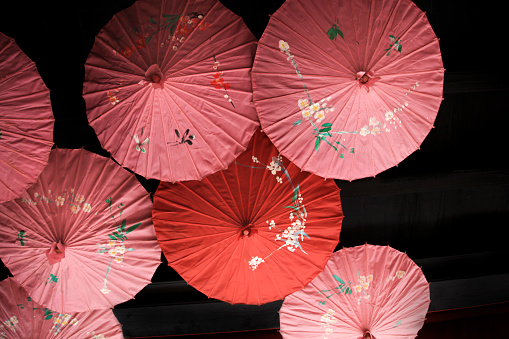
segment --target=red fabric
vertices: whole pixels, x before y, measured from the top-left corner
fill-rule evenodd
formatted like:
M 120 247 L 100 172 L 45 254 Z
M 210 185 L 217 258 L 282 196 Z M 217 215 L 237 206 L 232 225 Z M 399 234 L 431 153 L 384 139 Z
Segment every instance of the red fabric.
M 229 168 L 200 180 L 173 184 L 161 182 L 154 198 L 153 219 L 159 243 L 170 265 L 191 285 L 210 297 L 233 303 L 261 304 L 280 299 L 303 287 L 321 271 L 338 243 L 342 219 L 339 190 L 333 181 L 325 181 L 321 178 L 301 170 L 285 159 L 279 157 L 276 149 L 262 132 L 257 130 L 248 148 Z M 256 258 L 264 260 L 257 263 Z

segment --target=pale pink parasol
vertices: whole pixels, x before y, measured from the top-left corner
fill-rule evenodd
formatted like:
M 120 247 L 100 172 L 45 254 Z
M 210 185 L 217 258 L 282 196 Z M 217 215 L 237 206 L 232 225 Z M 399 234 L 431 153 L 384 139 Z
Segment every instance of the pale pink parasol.
M 54 120 L 50 100 L 50 94 L 39 74 L 36 65 L 17 45 L 14 40 L 0 33 L 0 202 L 11 200 L 17 197 L 29 186 L 34 183 L 46 164 L 53 144 L 53 130 Z
M 0 257 L 10 271 L 36 302 L 58 312 L 78 312 L 111 307 L 132 298 L 147 285 L 160 262 L 160 252 L 151 218 L 152 202 L 147 192 L 133 175 L 111 160 L 84 150 L 55 149 L 51 153 L 49 163 L 36 183 L 18 198 L 0 205 Z
M 56 312 L 37 304 L 13 278 L 8 278 L 0 282 L 0 338 L 40 339 L 63 338 L 98 339 L 123 339 L 121 326 L 112 311 L 108 309 L 77 313 L 64 313 Z
M 259 122 L 253 105 L 250 72 L 257 41 L 240 17 L 234 14 L 216 0 L 185 1 L 167 0 L 142 0 L 117 14 L 99 33 L 85 66 L 86 70 L 84 92 L 89 123 L 94 128 L 103 147 L 123 166 L 144 177 L 171 182 L 200 179 L 209 174 L 225 168 L 245 149 Z
M 350 180 L 373 176 L 397 164 L 418 149 L 432 127 L 442 100 L 444 72 L 438 40 L 424 13 L 410 0 L 376 1 L 372 0 L 344 1 L 321 0 L 307 3 L 301 0 L 288 0 L 273 15 L 259 43 L 253 67 L 253 97 L 262 128 L 282 154 L 302 169 L 326 178 Z
M 415 338 L 424 321 L 430 302 L 429 286 L 421 270 L 407 255 L 388 246 L 366 245 L 349 248 L 344 248 L 332 255 L 323 272 L 304 288 L 286 298 L 280 311 L 281 334 L 286 338 L 310 338 L 331 339 L 335 338 L 354 339 L 368 338 L 376 339 Z

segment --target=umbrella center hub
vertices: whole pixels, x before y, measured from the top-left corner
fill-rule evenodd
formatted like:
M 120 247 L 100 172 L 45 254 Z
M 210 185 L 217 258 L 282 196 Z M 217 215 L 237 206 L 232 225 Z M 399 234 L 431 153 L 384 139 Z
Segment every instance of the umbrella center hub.
M 369 81 L 369 77 L 365 74 L 361 76 L 359 80 L 360 83 L 363 84 L 367 83 Z
M 49 250 L 46 251 L 46 255 L 50 265 L 52 265 L 59 262 L 63 259 L 65 258 L 65 246 L 60 242 L 56 243 L 55 241 L 51 246 Z
M 161 70 L 157 64 L 152 64 L 148 69 L 145 74 L 145 80 L 149 83 L 151 83 L 154 88 L 162 88 L 164 81 L 164 76 Z
M 257 233 L 257 230 L 255 229 L 255 225 L 251 223 L 249 223 L 241 228 L 239 233 L 239 237 L 249 237 Z

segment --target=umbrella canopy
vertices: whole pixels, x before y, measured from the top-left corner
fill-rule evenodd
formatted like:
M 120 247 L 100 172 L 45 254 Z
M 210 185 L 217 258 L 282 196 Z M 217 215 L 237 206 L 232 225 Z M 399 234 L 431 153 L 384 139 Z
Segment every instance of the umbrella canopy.
M 280 156 L 265 134 L 257 131 L 247 150 L 239 156 L 229 168 L 209 176 L 200 181 L 192 181 L 174 184 L 161 182 L 154 197 L 153 219 L 159 243 L 170 265 L 191 285 L 210 297 L 233 303 L 261 304 L 280 299 L 303 287 L 321 271 L 337 245 L 343 216 L 340 201 L 339 190 L 333 181 L 328 181 L 301 170 Z
M 253 67 L 253 97 L 263 129 L 282 154 L 301 168 L 323 177 L 350 180 L 372 176 L 399 163 L 418 148 L 433 126 L 442 98 L 444 72 L 438 40 L 423 12 L 409 0 L 376 1 L 372 0 L 346 1 L 319 0 L 310 5 L 300 0 L 288 0 L 273 15 L 259 43 Z
M 142 0 L 117 14 L 99 33 L 85 66 L 86 70 L 84 92 L 89 123 L 95 130 L 102 145 L 122 165 L 145 177 L 172 182 L 187 180 L 196 180 L 226 167 L 245 149 L 259 122 L 253 105 L 250 73 L 257 41 L 240 17 L 234 14 L 216 0 L 181 1 L 173 0 Z
M 0 205 L 0 234 L 0 257 L 10 271 L 36 302 L 58 312 L 77 312 L 112 307 L 131 298 L 148 284 L 160 261 L 161 252 L 156 240 L 155 232 L 151 219 L 152 199 L 134 176 L 111 160 L 84 150 L 55 149 L 51 152 L 49 163 L 36 183 L 18 198 Z
M 36 339 L 65 338 L 104 339 L 123 339 L 121 326 L 111 310 L 107 309 L 78 313 L 61 313 L 53 311 L 34 302 L 24 289 L 12 278 L 8 278 L 0 282 L 0 338 L 17 338 L 24 339 L 29 338 Z
M 305 288 L 287 297 L 284 302 L 280 311 L 281 335 L 285 338 L 335 338 L 354 339 L 369 338 L 376 339 L 415 338 L 424 321 L 430 302 L 429 286 L 421 270 L 407 255 L 387 246 L 366 245 L 349 248 L 344 248 L 332 255 L 325 269 Z
M 0 203 L 17 198 L 30 185 L 34 183 L 46 164 L 53 144 L 53 132 L 54 120 L 51 107 L 49 91 L 44 84 L 37 70 L 35 63 L 30 60 L 15 43 L 13 39 L 0 33 Z

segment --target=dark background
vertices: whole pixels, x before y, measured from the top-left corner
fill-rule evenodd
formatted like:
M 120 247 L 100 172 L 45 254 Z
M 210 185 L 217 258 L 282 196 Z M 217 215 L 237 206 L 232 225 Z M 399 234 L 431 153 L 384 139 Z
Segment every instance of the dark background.
M 507 13 L 492 1 L 482 4 L 478 2 L 453 0 L 415 0 L 416 4 L 425 12 L 440 42 L 445 70 L 444 98 L 433 129 L 418 150 L 394 168 L 389 169 L 375 177 L 350 182 L 336 181 L 342 192 L 342 205 L 345 216 L 338 249 L 363 244 L 389 245 L 408 254 L 423 270 L 430 284 L 432 298 L 428 320 L 419 337 L 425 337 L 435 328 L 441 328 L 442 338 L 478 338 L 469 327 L 476 322 L 486 324 L 493 332 L 501 329 L 503 319 L 509 319 L 509 313 L 505 303 L 509 301 L 509 252 L 506 235 L 509 224 L 509 173 L 507 139 L 509 129 L 508 90 L 505 45 L 507 41 L 505 23 Z M 82 91 L 85 61 L 94 41 L 94 37 L 114 13 L 131 5 L 134 1 L 12 1 L 0 0 L 0 32 L 13 37 L 26 54 L 35 61 L 42 77 L 50 91 L 55 120 L 54 141 L 59 148 L 84 148 L 105 156 L 110 156 L 100 145 L 92 128 L 88 126 Z M 189 286 L 162 259 L 163 263 L 156 272 L 152 281 L 135 299 L 117 306 L 115 313 L 123 325 L 125 337 L 140 337 L 273 329 L 279 327 L 278 316 L 280 301 L 261 306 L 231 305 L 209 299 Z M 272 13 L 282 4 L 283 0 L 222 0 L 223 4 L 242 17 L 255 36 L 259 38 Z M 149 192 L 154 193 L 159 182 L 138 177 Z M 274 339 L 280 336 L 274 330 L 248 333 Z M 442 311 L 465 308 L 476 311 L 458 311 L 446 313 Z M 0 280 L 9 274 L 3 267 Z M 437 314 L 454 314 L 440 318 Z M 227 338 L 242 336 L 237 333 Z M 477 321 L 470 321 L 475 314 Z

